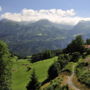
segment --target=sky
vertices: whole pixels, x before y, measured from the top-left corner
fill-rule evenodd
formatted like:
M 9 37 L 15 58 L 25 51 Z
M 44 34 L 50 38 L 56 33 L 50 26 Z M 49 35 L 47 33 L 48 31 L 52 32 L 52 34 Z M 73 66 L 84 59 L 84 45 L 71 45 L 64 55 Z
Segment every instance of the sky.
M 18 21 L 27 21 L 27 20 L 29 21 L 43 19 L 49 19 L 49 20 L 54 22 L 58 22 L 62 23 L 61 22 L 65 23 L 66 20 L 66 23 L 71 23 L 75 21 L 76 24 L 79 20 L 90 20 L 90 0 L 0 0 L 0 18 L 4 18 Z

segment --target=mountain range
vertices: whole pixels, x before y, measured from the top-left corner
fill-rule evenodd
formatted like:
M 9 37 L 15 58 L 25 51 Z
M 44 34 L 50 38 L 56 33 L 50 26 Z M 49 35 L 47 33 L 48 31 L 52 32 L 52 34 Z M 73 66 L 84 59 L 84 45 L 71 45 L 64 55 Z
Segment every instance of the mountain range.
M 23 57 L 32 55 L 32 54 L 40 52 L 46 50 L 50 49 L 52 50 L 56 49 L 65 48 L 67 45 L 75 36 L 80 34 L 81 35 L 85 38 L 90 38 L 90 21 L 81 21 L 77 24 L 75 25 L 71 25 L 61 24 L 53 23 L 47 20 L 41 20 L 34 22 L 17 22 L 4 19 L 0 20 L 0 40 L 4 40 L 9 46 L 10 50 L 15 54 Z

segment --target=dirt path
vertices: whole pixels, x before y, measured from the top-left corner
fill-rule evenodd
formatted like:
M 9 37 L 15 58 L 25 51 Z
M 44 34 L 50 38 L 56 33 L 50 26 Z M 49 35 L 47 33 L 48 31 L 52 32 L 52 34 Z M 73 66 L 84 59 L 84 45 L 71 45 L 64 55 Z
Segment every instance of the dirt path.
M 72 80 L 75 73 L 75 65 L 73 65 L 73 68 L 71 76 L 68 76 L 67 85 L 68 83 L 69 87 L 75 90 L 81 90 L 75 86 Z

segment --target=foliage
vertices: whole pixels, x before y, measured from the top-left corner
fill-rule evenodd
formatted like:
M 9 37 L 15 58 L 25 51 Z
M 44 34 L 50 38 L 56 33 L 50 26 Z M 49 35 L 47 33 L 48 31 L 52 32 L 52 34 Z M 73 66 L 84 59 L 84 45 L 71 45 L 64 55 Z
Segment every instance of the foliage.
M 85 50 L 84 46 L 83 48 L 84 41 L 85 40 L 83 40 L 81 35 L 78 36 L 73 40 L 72 41 L 67 47 L 68 48 L 64 49 L 65 54 L 66 53 L 69 53 L 78 52 L 82 54 Z
M 47 50 L 41 53 L 35 54 L 34 53 L 31 57 L 31 62 L 35 62 L 46 59 L 51 58 L 55 56 L 53 51 L 49 50 Z
M 56 49 L 61 48 L 66 46 L 66 44 L 64 43 L 68 42 L 68 38 L 66 38 L 70 35 L 68 34 L 67 34 L 69 30 L 65 30 L 68 29 L 69 29 L 70 25 L 66 25 L 56 24 L 57 23 L 53 24 L 54 23 L 47 21 L 49 20 L 42 20 L 35 22 L 32 23 L 32 22 L 25 23 L 21 22 L 16 22 L 8 20 L 3 19 L 5 20 L 0 20 L 0 39 L 6 41 L 10 48 L 10 49 L 13 53 L 22 57 L 25 57 L 30 55 L 31 56 L 33 54 L 41 52 L 47 49 L 53 50 Z M 61 28 L 58 28 L 59 27 Z M 67 27 L 69 28 L 66 28 Z
M 78 52 L 74 52 L 73 54 L 72 52 L 72 56 L 70 61 L 75 62 L 77 62 L 81 56 L 82 55 Z
M 58 76 L 59 73 L 61 68 L 60 66 L 61 65 L 57 63 L 57 60 L 55 63 L 51 65 L 48 71 L 48 80 L 51 80 Z
M 70 62 L 65 66 L 64 71 L 68 71 L 68 73 L 72 74 L 73 70 L 73 65 L 76 63 L 72 62 Z
M 48 80 L 51 80 L 58 76 L 65 66 L 69 63 L 70 59 L 70 56 L 67 54 L 62 54 L 58 56 L 58 60 L 55 62 L 53 63 L 55 64 L 52 64 L 48 71 Z
M 86 45 L 90 45 L 90 39 L 88 39 L 90 38 L 86 39 Z
M 47 90 L 69 90 L 68 85 L 66 85 L 62 86 L 61 84 L 61 80 L 60 79 L 58 80 L 53 80 L 51 81 L 49 86 L 46 88 L 44 89 Z
M 11 90 L 11 61 L 10 58 L 11 60 L 10 55 L 7 45 L 2 41 L 0 41 L 0 90 Z
M 66 65 L 70 62 L 71 58 L 72 57 L 68 54 L 62 54 L 58 56 L 58 61 L 57 61 L 60 65 L 62 70 L 65 66 Z
M 86 50 L 86 55 L 90 55 L 90 48 L 89 48 L 87 49 Z
M 78 78 L 78 80 L 82 83 L 83 83 L 89 87 L 90 87 L 90 63 L 87 63 L 83 62 L 79 64 L 76 69 L 76 74 Z
M 55 58 L 52 58 L 45 60 L 34 63 L 33 63 L 32 67 L 35 69 L 37 76 L 38 77 L 40 82 L 41 82 L 48 78 L 48 70 L 51 65 L 57 60 L 57 57 L 53 57 Z
M 30 79 L 31 79 L 27 86 L 27 90 L 39 90 L 39 83 L 35 73 L 35 71 L 33 71 Z
M 29 81 L 30 81 L 31 73 L 32 75 L 32 70 L 35 69 L 35 72 L 39 82 L 41 83 L 42 82 L 48 77 L 48 70 L 51 65 L 57 60 L 57 57 L 53 57 L 55 58 L 52 58 L 45 60 L 33 63 L 30 63 L 29 60 L 25 59 L 20 59 L 16 60 L 16 58 L 14 58 L 11 60 L 15 62 L 13 62 L 12 75 L 12 90 L 26 90 L 26 87 Z M 31 70 L 29 71 L 27 71 L 28 66 L 29 67 L 31 67 Z
M 55 49 L 57 50 L 50 50 L 55 54 L 53 55 L 58 56 L 64 52 L 60 49 Z

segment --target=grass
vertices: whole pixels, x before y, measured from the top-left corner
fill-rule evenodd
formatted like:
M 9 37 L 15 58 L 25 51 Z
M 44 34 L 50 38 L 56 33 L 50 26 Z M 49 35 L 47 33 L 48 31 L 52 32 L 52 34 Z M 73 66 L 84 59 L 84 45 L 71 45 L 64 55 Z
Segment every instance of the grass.
M 40 82 L 44 81 L 47 77 L 48 76 L 48 72 L 47 74 L 49 68 L 51 65 L 51 64 L 55 63 L 53 62 L 57 60 L 57 57 L 56 57 L 54 58 L 53 58 L 42 61 L 37 62 L 33 64 L 33 68 L 35 69 L 37 77 L 38 77 Z
M 73 65 L 75 65 L 75 63 L 74 62 L 70 62 L 65 66 L 64 70 L 69 70 L 71 73 L 73 70 Z
M 57 59 L 57 57 L 55 57 L 50 59 L 49 59 L 37 62 L 32 64 L 27 60 L 22 59 L 20 60 L 15 60 L 16 58 L 13 59 L 13 63 L 12 74 L 12 90 L 26 90 L 26 86 L 28 83 L 29 82 L 31 73 L 34 68 L 36 72 L 36 76 L 37 75 L 39 81 L 41 82 L 45 80 L 47 78 L 48 74 L 48 70 L 52 63 L 53 65 L 54 61 L 58 60 Z M 27 71 L 28 67 L 31 67 L 31 70 L 29 71 Z
M 28 83 L 30 80 L 30 76 L 33 69 L 35 69 L 36 74 L 39 81 L 40 82 L 45 81 L 43 80 L 47 79 L 48 74 L 48 70 L 49 68 L 54 62 L 55 61 L 57 60 L 57 57 L 52 58 L 45 60 L 34 63 L 30 63 L 28 60 L 22 59 L 17 60 L 17 57 L 16 57 L 12 59 L 13 63 L 12 74 L 12 90 L 26 90 L 26 87 Z M 72 66 L 76 64 L 73 62 L 71 62 L 67 64 L 65 68 L 66 70 L 70 70 L 71 73 L 72 71 Z M 29 71 L 27 71 L 28 67 L 31 67 L 31 70 Z M 82 59 L 81 58 L 77 64 L 80 62 L 81 62 L 84 60 Z
M 25 60 L 21 60 L 19 61 L 14 62 L 13 68 L 12 71 L 12 90 L 27 90 L 25 89 L 27 82 L 28 84 L 29 72 L 27 72 L 27 67 L 23 65 L 27 63 L 28 65 L 29 63 L 29 62 Z
M 65 66 L 64 71 L 68 71 L 66 70 L 70 71 L 71 74 L 73 72 L 73 68 L 74 64 L 76 69 L 76 66 L 80 63 L 85 61 L 86 60 L 81 58 L 77 61 L 79 62 L 70 62 Z

